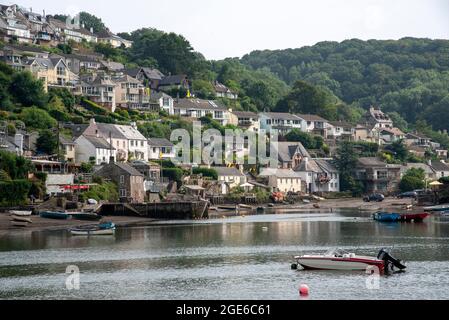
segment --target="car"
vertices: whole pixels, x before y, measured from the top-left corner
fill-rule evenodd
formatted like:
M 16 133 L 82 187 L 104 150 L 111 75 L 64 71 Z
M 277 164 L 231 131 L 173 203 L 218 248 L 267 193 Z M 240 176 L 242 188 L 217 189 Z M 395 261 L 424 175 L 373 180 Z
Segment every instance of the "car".
M 374 201 L 378 202 L 382 202 L 385 198 L 386 197 L 382 194 L 378 193 L 374 193 L 364 197 L 363 200 L 363 201 L 368 202 Z
M 406 198 L 411 198 L 416 199 L 418 195 L 419 194 L 415 191 L 410 191 L 408 192 L 404 192 L 398 195 L 397 198 L 401 199 Z

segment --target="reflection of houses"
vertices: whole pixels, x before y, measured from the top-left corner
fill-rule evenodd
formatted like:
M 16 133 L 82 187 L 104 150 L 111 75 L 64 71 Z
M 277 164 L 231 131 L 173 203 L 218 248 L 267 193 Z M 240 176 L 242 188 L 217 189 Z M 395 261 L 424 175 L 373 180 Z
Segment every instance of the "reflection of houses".
M 377 191 L 382 192 L 391 192 L 397 189 L 400 177 L 400 166 L 388 165 L 379 159 L 374 157 L 363 157 L 358 159 L 356 166 L 353 171 L 354 179 L 362 183 L 366 192 L 373 192 Z
M 310 159 L 305 157 L 299 166 L 299 167 L 294 170 L 299 173 L 302 180 L 305 184 L 305 191 L 309 193 L 322 192 L 339 192 L 339 174 L 337 169 L 329 162 L 323 159 Z
M 103 167 L 94 173 L 94 176 L 98 176 L 112 181 L 118 186 L 119 196 L 122 201 L 133 202 L 137 202 L 139 203 L 144 202 L 145 198 L 144 181 L 144 176 L 138 171 L 130 165 L 125 163 L 117 163 L 113 162 L 103 166 Z
M 255 132 L 259 132 L 259 123 L 258 118 L 259 118 L 257 114 L 253 112 L 243 111 L 233 111 L 231 112 L 230 113 L 230 124 L 237 126 L 241 129 L 243 130 L 247 130 Z
M 302 185 L 300 173 L 296 172 L 291 169 L 285 169 L 265 168 L 260 172 L 259 177 L 267 179 L 267 184 L 271 189 L 272 191 L 289 192 L 298 192 L 302 191 Z
M 267 130 L 265 131 L 276 130 L 279 135 L 285 135 L 295 128 L 297 129 L 301 129 L 301 123 L 302 119 L 295 115 L 288 113 L 280 113 L 264 112 L 259 114 L 260 129 Z

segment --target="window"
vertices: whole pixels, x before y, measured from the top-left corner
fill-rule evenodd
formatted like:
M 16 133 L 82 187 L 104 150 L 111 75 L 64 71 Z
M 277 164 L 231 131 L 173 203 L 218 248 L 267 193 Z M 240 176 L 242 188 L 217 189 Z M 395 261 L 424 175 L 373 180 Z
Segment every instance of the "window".
M 62 66 L 58 66 L 57 69 L 57 75 L 65 75 L 65 68 Z
M 125 177 L 123 176 L 125 175 L 121 175 L 120 178 L 120 183 L 123 184 L 124 184 Z
M 120 189 L 119 194 L 120 192 L 120 197 L 126 197 L 127 194 L 126 189 Z
M 267 119 L 266 122 L 267 125 L 271 125 L 271 119 Z
M 132 139 L 130 143 L 132 147 L 133 145 L 134 147 L 134 141 Z
M 144 141 L 141 141 L 141 147 L 145 146 L 144 145 Z

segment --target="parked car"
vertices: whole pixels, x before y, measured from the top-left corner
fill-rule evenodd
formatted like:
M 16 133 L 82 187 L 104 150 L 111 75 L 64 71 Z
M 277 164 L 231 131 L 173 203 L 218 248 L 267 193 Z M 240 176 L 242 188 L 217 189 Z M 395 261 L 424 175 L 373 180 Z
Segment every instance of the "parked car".
M 416 199 L 418 194 L 417 192 L 413 191 L 408 191 L 410 192 L 405 192 L 398 195 L 397 198 L 401 199 L 406 198 L 411 198 Z
M 363 200 L 363 201 L 368 202 L 374 201 L 378 202 L 382 202 L 385 198 L 386 197 L 382 194 L 378 193 L 374 193 L 364 197 Z

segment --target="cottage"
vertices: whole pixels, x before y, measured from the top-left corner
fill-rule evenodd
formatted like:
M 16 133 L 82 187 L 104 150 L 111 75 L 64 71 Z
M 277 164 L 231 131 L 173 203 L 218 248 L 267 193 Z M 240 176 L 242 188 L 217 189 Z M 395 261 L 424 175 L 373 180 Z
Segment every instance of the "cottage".
M 342 121 L 330 121 L 328 125 L 328 138 L 333 139 L 343 140 L 350 141 L 354 140 L 355 136 L 355 126 L 350 123 Z
M 296 169 L 300 164 L 302 160 L 306 157 L 310 158 L 310 154 L 308 152 L 300 142 L 273 142 L 278 154 L 278 169 Z
M 294 171 L 291 169 L 285 169 L 265 168 L 260 172 L 259 177 L 268 179 L 268 185 L 272 191 L 288 193 L 289 192 L 302 192 L 302 186 L 301 177 L 299 173 Z
M 151 92 L 150 99 L 152 103 L 156 106 L 157 106 L 157 111 L 162 110 L 166 112 L 170 115 L 174 115 L 174 99 L 170 96 L 167 94 L 163 92 L 153 92 L 155 91 Z
M 339 175 L 338 171 L 329 161 L 322 159 L 310 159 L 307 157 L 305 157 L 299 166 L 295 170 L 300 176 L 306 187 L 305 190 L 307 193 L 324 192 L 340 192 L 339 183 Z
M 148 160 L 148 142 L 146 138 L 138 131 L 136 123 L 132 123 L 131 126 L 121 125 L 114 125 L 117 130 L 121 132 L 128 142 L 128 157 L 129 157 L 135 160 Z
M 401 140 L 405 138 L 405 135 L 400 129 L 396 128 L 381 128 L 378 130 L 380 134 L 380 138 L 382 139 L 383 144 L 388 144 Z
M 143 174 L 142 174 L 130 165 L 125 163 L 120 163 L 112 162 L 99 169 L 98 171 L 94 172 L 94 176 L 98 176 L 112 181 L 117 184 L 119 193 L 120 200 L 128 202 L 141 203 L 145 200 L 144 178 Z
M 198 119 L 207 115 L 211 115 L 214 120 L 218 121 L 221 125 L 225 125 L 229 123 L 229 112 L 227 108 L 218 101 L 207 100 L 197 99 L 177 99 L 174 103 L 174 114 L 177 115 Z
M 426 147 L 430 147 L 431 145 L 431 138 L 428 137 L 420 133 L 416 132 L 412 133 L 407 133 L 405 136 L 405 143 L 410 146 L 412 145 L 417 146 Z
M 238 98 L 238 94 L 235 92 L 231 90 L 226 86 L 225 85 L 220 83 L 217 81 L 215 81 L 213 85 L 215 90 L 216 96 L 217 97 L 221 98 L 225 98 L 235 100 Z
M 187 75 L 171 75 L 164 77 L 159 81 L 158 90 L 165 91 L 169 91 L 173 89 L 182 89 L 189 90 L 189 81 Z
M 300 114 L 296 115 L 301 119 L 301 129 L 302 131 L 322 136 L 322 137 L 327 138 L 328 132 L 331 128 L 329 121 L 317 115 L 305 114 Z
M 105 74 L 90 74 L 82 77 L 81 90 L 83 95 L 93 102 L 101 106 L 106 108 L 112 112 L 114 112 L 116 108 L 116 102 L 115 89 L 116 85 L 111 79 L 109 75 Z
M 144 86 L 149 88 L 152 90 L 157 90 L 159 86 L 160 81 L 165 77 L 165 75 L 157 69 L 155 69 L 144 67 L 138 67 L 140 68 L 126 69 L 125 68 L 124 73 L 140 81 L 144 84 Z
M 241 172 L 237 169 L 233 167 L 210 167 L 213 169 L 217 172 L 218 178 L 217 180 L 220 181 L 225 182 L 229 185 L 229 189 L 232 189 L 240 186 L 246 184 L 247 180 L 246 176 Z
M 168 140 L 164 138 L 149 138 L 148 141 L 148 152 L 149 158 L 150 160 L 169 159 L 173 159 L 175 156 L 175 151 L 174 144 L 172 143 Z
M 257 113 L 245 111 L 230 111 L 230 118 L 229 123 L 233 125 L 237 126 L 243 130 L 246 130 L 254 132 L 258 132 L 260 127 L 259 122 L 259 117 Z
M 392 192 L 397 189 L 400 177 L 400 172 L 401 166 L 388 165 L 379 159 L 374 157 L 363 157 L 358 159 L 356 166 L 353 171 L 353 176 L 355 180 L 360 182 L 364 186 L 365 192 L 369 193 L 377 191 L 382 192 Z
M 96 165 L 100 165 L 104 163 L 109 163 L 112 156 L 115 162 L 116 155 L 116 151 L 104 138 L 95 136 L 85 135 L 80 135 L 75 141 L 75 160 L 79 163 L 94 161 Z
M 265 131 L 276 130 L 279 135 L 285 135 L 295 128 L 297 129 L 301 129 L 301 122 L 304 120 L 295 115 L 288 113 L 282 113 L 264 112 L 259 114 L 260 129 Z

